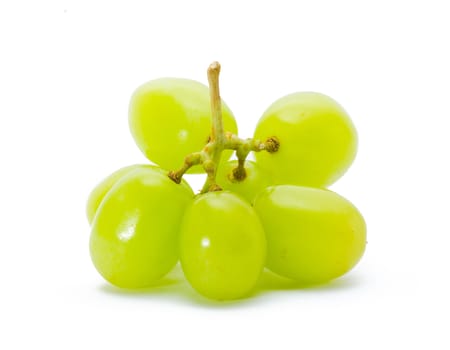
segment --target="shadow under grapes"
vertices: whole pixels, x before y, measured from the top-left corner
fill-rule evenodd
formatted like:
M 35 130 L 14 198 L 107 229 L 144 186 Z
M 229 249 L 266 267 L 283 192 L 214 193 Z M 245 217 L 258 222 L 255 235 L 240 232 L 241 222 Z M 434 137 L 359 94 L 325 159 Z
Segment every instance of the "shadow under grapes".
M 127 289 L 119 288 L 107 283 L 103 284 L 98 288 L 100 292 L 119 297 L 132 298 L 139 298 L 153 300 L 174 300 L 183 304 L 198 307 L 221 309 L 243 308 L 263 303 L 269 296 L 281 293 L 298 293 L 300 298 L 301 293 L 314 291 L 314 293 L 344 290 L 357 286 L 360 281 L 358 277 L 354 275 L 342 277 L 325 283 L 315 284 L 306 284 L 282 277 L 266 269 L 264 270 L 258 283 L 254 291 L 246 297 L 238 300 L 220 301 L 210 300 L 200 295 L 191 287 L 185 279 L 180 265 L 178 263 L 171 272 L 152 286 L 138 289 Z

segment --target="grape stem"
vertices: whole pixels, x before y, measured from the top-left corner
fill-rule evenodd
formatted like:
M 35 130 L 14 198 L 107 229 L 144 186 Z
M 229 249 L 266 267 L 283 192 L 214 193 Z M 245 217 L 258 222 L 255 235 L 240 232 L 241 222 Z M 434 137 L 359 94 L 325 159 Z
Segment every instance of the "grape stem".
M 182 167 L 175 171 L 170 171 L 168 175 L 174 182 L 180 183 L 184 174 L 194 165 L 202 164 L 207 176 L 207 178 L 201 191 L 203 193 L 214 191 L 220 191 L 221 187 L 216 182 L 216 178 L 217 168 L 220 162 L 222 150 L 235 150 L 238 160 L 238 165 L 229 176 L 231 180 L 238 181 L 242 181 L 246 178 L 245 161 L 248 155 L 251 151 L 255 152 L 264 151 L 271 153 L 277 152 L 279 148 L 280 144 L 278 140 L 275 136 L 269 138 L 263 142 L 259 140 L 251 139 L 242 139 L 235 135 L 229 132 L 224 132 L 222 116 L 222 110 L 220 93 L 219 88 L 219 76 L 221 67 L 218 62 L 213 62 L 208 68 L 207 72 L 210 91 L 210 98 L 212 117 L 212 126 L 210 138 L 202 151 L 193 153 L 186 156 Z
M 210 139 L 210 142 L 213 146 L 211 159 L 207 160 L 206 167 L 204 162 L 204 168 L 207 174 L 207 178 L 201 192 L 202 193 L 213 191 L 221 190 L 220 186 L 216 183 L 215 179 L 218 165 L 220 162 L 221 154 L 224 148 L 225 138 L 223 127 L 222 113 L 221 100 L 219 86 L 219 77 L 221 65 L 217 62 L 213 62 L 208 68 L 207 73 L 210 91 L 210 98 L 212 117 L 212 127 Z

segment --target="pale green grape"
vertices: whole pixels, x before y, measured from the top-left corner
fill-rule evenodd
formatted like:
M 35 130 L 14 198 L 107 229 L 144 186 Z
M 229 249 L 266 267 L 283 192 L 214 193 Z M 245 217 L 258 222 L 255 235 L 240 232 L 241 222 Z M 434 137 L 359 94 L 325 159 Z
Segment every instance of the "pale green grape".
M 273 184 L 268 173 L 260 168 L 256 163 L 250 160 L 246 160 L 245 163 L 246 176 L 244 180 L 240 181 L 236 180 L 230 175 L 237 166 L 239 161 L 233 160 L 224 163 L 219 166 L 217 173 L 216 181 L 224 190 L 228 190 L 240 195 L 250 203 L 252 203 L 257 194 L 267 187 Z
M 201 294 L 209 298 L 219 300 L 225 300 L 241 298 L 246 296 L 251 292 L 258 280 L 265 262 L 266 250 L 266 240 L 260 221 L 252 207 L 245 201 L 232 193 L 224 191 L 219 191 L 199 195 L 187 210 L 181 227 L 180 246 L 180 261 L 186 277 L 192 286 Z
M 278 184 L 290 184 L 320 187 L 329 185 L 342 176 L 355 158 L 357 147 L 357 135 L 353 124 L 347 113 L 337 102 L 325 95 L 312 92 L 302 92 L 288 95 L 278 100 L 267 109 L 259 121 L 255 131 L 254 137 L 263 141 L 270 137 L 276 136 L 280 143 L 279 151 L 272 153 L 264 152 L 254 153 L 257 163 L 272 173 L 274 181 Z
M 103 199 L 108 192 L 121 178 L 129 173 L 134 170 L 140 167 L 142 165 L 137 164 L 135 165 L 127 166 L 120 169 L 114 172 L 100 182 L 91 192 L 88 199 L 86 208 L 86 212 L 89 223 L 92 223 L 93 220 L 98 208 L 100 205 Z
M 126 175 L 114 185 L 104 198 L 99 207 L 93 221 L 90 242 L 90 250 L 93 263 L 101 275 L 108 281 L 117 286 L 127 288 L 136 288 L 149 286 L 162 277 L 174 266 L 178 258 L 178 240 L 180 223 L 185 209 L 193 198 L 193 191 L 185 186 L 176 184 L 160 171 L 151 167 L 137 168 Z
M 364 219 L 359 212 L 349 201 L 335 193 L 327 190 L 288 185 L 282 185 L 266 188 L 255 200 L 254 207 L 264 226 L 268 244 L 267 267 L 279 275 L 308 283 L 324 282 L 343 275 L 357 263 L 364 253 L 366 242 L 366 227 Z
M 211 131 L 211 113 L 209 91 L 205 85 L 192 80 L 171 78 L 163 78 L 148 82 L 139 87 L 132 95 L 129 108 L 129 123 L 132 134 L 138 146 L 148 159 L 165 169 L 172 170 L 180 168 L 183 164 L 185 156 L 191 153 L 201 151 L 207 142 Z M 237 127 L 234 117 L 226 105 L 222 100 L 222 109 L 224 130 L 237 134 Z M 225 151 L 222 157 L 226 161 L 231 155 L 232 151 Z M 193 168 L 193 172 L 202 172 L 200 165 Z
M 134 170 L 141 168 L 150 168 L 167 175 L 167 171 L 155 166 L 149 165 L 139 164 L 135 164 L 121 168 L 111 174 L 100 182 L 91 192 L 88 198 L 86 209 L 86 213 L 89 223 L 92 223 L 97 210 L 105 196 L 116 183 L 122 178 Z M 186 188 L 190 188 L 186 181 L 182 180 L 180 184 Z

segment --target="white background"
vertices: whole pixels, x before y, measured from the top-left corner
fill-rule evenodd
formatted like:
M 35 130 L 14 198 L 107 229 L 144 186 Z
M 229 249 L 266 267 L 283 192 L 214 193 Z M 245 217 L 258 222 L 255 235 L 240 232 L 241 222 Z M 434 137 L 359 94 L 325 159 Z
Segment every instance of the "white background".
M 0 188 L 1 221 L 0 232 L 0 349 L 74 348 L 125 349 L 254 349 L 406 349 L 415 346 L 422 349 L 448 349 L 450 279 L 449 180 L 450 25 L 448 1 L 241 1 L 237 4 L 230 1 L 31 1 L 0 1 L 0 149 L 2 166 Z M 107 174 L 124 165 L 145 162 L 129 133 L 127 118 L 128 99 L 135 87 L 148 80 L 163 76 L 184 77 L 206 82 L 206 68 L 213 59 L 222 63 L 221 92 L 238 120 L 241 136 L 250 137 L 256 121 L 268 105 L 278 98 L 293 91 L 316 90 L 332 96 L 348 110 L 358 129 L 360 141 L 359 153 L 352 169 L 332 188 L 358 205 L 368 224 L 368 248 L 360 264 L 346 276 L 327 285 L 303 290 L 266 273 L 254 297 L 235 303 L 210 303 L 197 296 L 185 283 L 179 270 L 172 272 L 161 287 L 135 293 L 119 291 L 104 282 L 91 263 L 88 250 L 89 227 L 85 218 L 85 201 L 92 187 Z

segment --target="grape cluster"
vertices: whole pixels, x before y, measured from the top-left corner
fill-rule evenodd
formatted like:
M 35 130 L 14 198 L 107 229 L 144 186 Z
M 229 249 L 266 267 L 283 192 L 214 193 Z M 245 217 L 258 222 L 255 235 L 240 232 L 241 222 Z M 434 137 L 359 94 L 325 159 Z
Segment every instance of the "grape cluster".
M 191 80 L 167 78 L 150 81 L 137 89 L 132 96 L 129 111 L 130 130 L 139 148 L 154 165 L 132 165 L 118 170 L 102 181 L 90 194 L 87 205 L 87 216 L 91 225 L 90 252 L 95 267 L 106 280 L 121 288 L 138 288 L 154 285 L 180 261 L 184 273 L 191 286 L 201 294 L 211 299 L 226 300 L 245 297 L 255 288 L 264 266 L 282 276 L 307 283 L 321 283 L 338 277 L 349 271 L 363 255 L 366 242 L 366 227 L 363 217 L 352 203 L 326 188 L 344 174 L 356 155 L 357 135 L 351 120 L 344 109 L 332 99 L 322 94 L 310 92 L 295 93 L 281 98 L 268 108 L 258 122 L 253 138 L 243 140 L 237 136 L 237 126 L 233 114 L 220 97 L 218 82 L 220 67 L 216 61 L 208 69 L 209 87 Z M 207 173 L 202 191 L 196 196 L 182 175 L 186 173 Z M 250 152 L 254 152 L 255 161 L 246 160 Z M 237 159 L 228 161 L 234 151 Z

